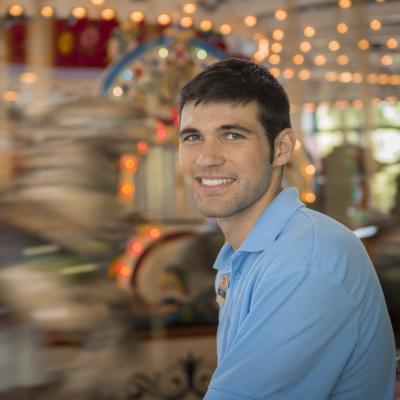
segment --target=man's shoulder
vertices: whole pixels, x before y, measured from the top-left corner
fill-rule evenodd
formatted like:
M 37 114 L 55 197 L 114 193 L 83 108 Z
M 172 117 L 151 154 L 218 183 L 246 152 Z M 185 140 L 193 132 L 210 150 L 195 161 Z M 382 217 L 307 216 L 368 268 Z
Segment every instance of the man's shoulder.
M 350 277 L 355 280 L 357 275 L 369 275 L 371 271 L 371 264 L 367 253 L 363 245 L 353 232 L 341 223 L 326 215 L 316 211 L 302 207 L 290 219 L 278 238 L 273 256 L 281 261 L 279 268 L 304 268 L 312 270 L 324 271 L 340 280 Z M 351 267 L 351 274 L 346 273 Z
M 294 216 L 281 235 L 277 253 L 284 254 L 283 258 L 287 260 L 286 266 L 290 267 L 307 269 L 310 273 L 317 272 L 323 272 L 329 278 L 339 283 L 350 293 L 358 298 L 360 293 L 355 294 L 355 287 L 371 287 L 368 282 L 376 281 L 373 265 L 364 246 L 358 237 L 348 228 L 339 222 L 328 216 L 319 212 L 302 207 Z
M 327 215 L 314 210 L 303 207 L 298 210 L 282 232 L 282 236 L 291 237 L 295 238 L 304 245 L 312 246 L 316 252 L 321 246 L 327 250 L 332 251 L 355 250 L 355 246 L 359 250 L 363 248 L 360 241 L 350 229 L 341 223 Z

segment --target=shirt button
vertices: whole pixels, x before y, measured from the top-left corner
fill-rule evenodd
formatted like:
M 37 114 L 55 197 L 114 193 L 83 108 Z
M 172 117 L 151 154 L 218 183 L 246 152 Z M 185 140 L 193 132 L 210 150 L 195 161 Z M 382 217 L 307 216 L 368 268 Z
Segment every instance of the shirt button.
M 239 280 L 241 275 L 241 273 L 240 272 L 236 272 L 234 276 L 236 280 Z

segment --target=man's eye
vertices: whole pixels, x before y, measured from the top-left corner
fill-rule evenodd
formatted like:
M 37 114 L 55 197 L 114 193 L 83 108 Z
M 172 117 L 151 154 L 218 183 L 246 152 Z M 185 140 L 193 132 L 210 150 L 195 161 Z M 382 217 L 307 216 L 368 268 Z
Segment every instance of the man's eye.
M 243 135 L 237 133 L 229 132 L 231 133 L 227 133 L 225 136 L 226 139 L 234 141 L 237 141 L 243 138 Z
M 185 137 L 184 136 L 184 141 L 189 142 L 193 142 L 197 141 L 201 139 L 200 135 L 194 134 L 190 134 L 192 135 L 189 135 Z

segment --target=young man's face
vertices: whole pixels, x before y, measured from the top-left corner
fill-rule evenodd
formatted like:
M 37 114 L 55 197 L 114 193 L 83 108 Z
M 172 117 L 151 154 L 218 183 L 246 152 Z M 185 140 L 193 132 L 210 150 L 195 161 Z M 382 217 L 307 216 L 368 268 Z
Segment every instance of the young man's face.
M 233 216 L 258 207 L 266 196 L 271 180 L 272 166 L 269 162 L 271 150 L 262 125 L 258 120 L 258 106 L 255 101 L 247 104 L 217 103 L 199 104 L 195 106 L 192 102 L 185 104 L 182 111 L 179 144 L 179 158 L 185 182 L 192 193 L 196 204 L 200 212 L 207 217 L 224 218 Z

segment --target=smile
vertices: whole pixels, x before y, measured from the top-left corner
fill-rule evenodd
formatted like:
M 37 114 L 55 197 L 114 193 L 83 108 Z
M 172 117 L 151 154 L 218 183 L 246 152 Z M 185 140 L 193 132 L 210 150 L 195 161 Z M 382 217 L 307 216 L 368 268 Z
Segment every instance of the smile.
M 212 187 L 224 185 L 232 183 L 236 180 L 232 178 L 197 178 L 198 182 L 202 184 L 204 186 Z

